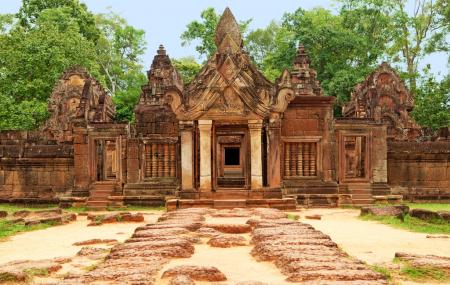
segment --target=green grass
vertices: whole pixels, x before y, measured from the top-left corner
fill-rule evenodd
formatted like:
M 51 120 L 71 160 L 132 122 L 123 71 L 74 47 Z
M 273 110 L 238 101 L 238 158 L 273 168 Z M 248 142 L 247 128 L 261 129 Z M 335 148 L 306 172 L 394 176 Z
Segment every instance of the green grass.
M 12 223 L 8 221 L 4 220 L 0 220 L 0 242 L 8 237 L 18 233 L 32 231 L 36 230 L 45 229 L 57 225 L 54 223 L 44 223 L 33 225 L 27 226 L 23 223 Z
M 410 208 L 411 209 L 417 208 L 429 210 L 434 211 L 450 211 L 450 203 L 406 203 Z
M 287 216 L 288 219 L 295 220 L 293 221 L 299 220 L 300 216 L 299 218 L 299 215 L 289 213 Z
M 420 281 L 429 281 L 446 282 L 444 283 L 450 282 L 450 270 L 443 269 L 431 267 L 415 267 L 409 265 L 403 266 L 400 271 L 400 276 L 407 278 L 409 280 L 422 282 Z
M 376 272 L 381 274 L 386 280 L 391 281 L 392 281 L 393 277 L 393 275 L 391 271 L 387 268 L 384 267 L 380 265 L 373 265 L 369 267 Z
M 450 223 L 444 220 L 438 219 L 434 220 L 426 221 L 406 215 L 405 216 L 403 221 L 396 217 L 384 216 L 365 215 L 360 217 L 360 219 L 368 221 L 377 221 L 381 223 L 389 225 L 394 227 L 411 231 L 416 232 L 434 234 L 450 234 Z
M 26 210 L 34 211 L 39 210 L 49 209 L 53 209 L 58 207 L 58 205 L 54 204 L 16 204 L 4 203 L 0 203 L 0 211 L 7 211 L 8 213 L 12 213 L 17 211 Z

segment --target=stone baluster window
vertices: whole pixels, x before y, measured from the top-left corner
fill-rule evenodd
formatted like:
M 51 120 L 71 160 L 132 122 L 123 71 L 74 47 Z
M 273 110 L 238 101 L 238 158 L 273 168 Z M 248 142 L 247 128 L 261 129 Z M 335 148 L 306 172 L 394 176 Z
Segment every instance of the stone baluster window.
M 168 177 L 176 177 L 176 144 L 153 143 L 151 144 L 145 144 L 145 178 Z
M 317 176 L 317 142 L 285 142 L 284 151 L 284 177 L 312 177 Z

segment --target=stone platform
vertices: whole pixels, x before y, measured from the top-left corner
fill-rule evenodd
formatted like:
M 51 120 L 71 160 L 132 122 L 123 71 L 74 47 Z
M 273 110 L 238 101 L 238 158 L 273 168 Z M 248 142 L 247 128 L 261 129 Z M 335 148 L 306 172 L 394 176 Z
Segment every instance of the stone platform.
M 296 203 L 295 199 L 291 198 L 275 198 L 271 199 L 222 199 L 218 200 L 212 199 L 173 199 L 167 200 L 166 205 L 167 211 L 171 211 L 179 209 L 192 208 L 209 208 L 222 209 L 245 208 L 273 208 L 281 210 L 296 210 Z

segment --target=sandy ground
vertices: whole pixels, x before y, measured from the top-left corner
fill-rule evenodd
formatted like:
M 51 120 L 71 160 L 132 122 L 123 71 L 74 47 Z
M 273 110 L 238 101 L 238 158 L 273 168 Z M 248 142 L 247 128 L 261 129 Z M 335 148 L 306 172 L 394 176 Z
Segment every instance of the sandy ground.
M 128 238 L 133 233 L 135 228 L 143 224 L 156 221 L 161 212 L 145 212 L 145 223 L 128 223 L 106 224 L 99 226 L 87 227 L 88 222 L 85 216 L 78 216 L 77 221 L 66 225 L 51 227 L 46 229 L 23 233 L 11 237 L 6 241 L 0 243 L 0 264 L 15 260 L 21 260 L 25 259 L 34 260 L 45 259 L 59 257 L 68 257 L 73 256 L 82 248 L 78 246 L 73 246 L 73 243 L 95 238 L 106 239 L 116 239 L 121 242 Z
M 319 230 L 327 234 L 345 251 L 351 255 L 370 264 L 391 262 L 396 252 L 405 252 L 421 254 L 431 254 L 450 257 L 450 239 L 432 239 L 426 238 L 427 234 L 410 232 L 405 230 L 395 228 L 376 222 L 359 220 L 358 218 L 360 211 L 352 209 L 308 209 L 300 212 L 301 221 L 310 224 Z M 322 220 L 310 220 L 304 219 L 304 215 L 317 214 L 322 215 Z

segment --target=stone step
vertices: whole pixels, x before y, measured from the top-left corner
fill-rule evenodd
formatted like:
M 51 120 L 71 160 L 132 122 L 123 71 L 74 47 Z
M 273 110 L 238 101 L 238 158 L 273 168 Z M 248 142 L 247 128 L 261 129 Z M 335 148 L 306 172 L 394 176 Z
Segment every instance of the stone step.
M 371 194 L 372 192 L 369 188 L 368 190 L 366 189 L 349 189 L 349 193 L 352 194 Z
M 160 188 L 162 189 L 124 189 L 124 196 L 145 196 L 158 195 L 163 196 L 170 195 L 174 195 L 174 194 L 176 190 L 175 188 L 166 189 Z
M 358 206 L 365 206 L 373 204 L 374 200 L 372 199 L 353 199 L 352 202 L 353 200 L 353 205 Z
M 106 210 L 108 205 L 108 201 L 103 200 L 99 201 L 92 201 L 88 200 L 87 203 L 87 208 L 90 210 Z
M 213 203 L 214 208 L 221 209 L 240 208 L 244 208 L 247 206 L 246 201 L 245 199 L 236 199 L 234 200 L 214 200 L 214 205 Z
M 372 195 L 370 194 L 352 194 L 352 198 L 353 200 L 368 199 L 372 199 Z

